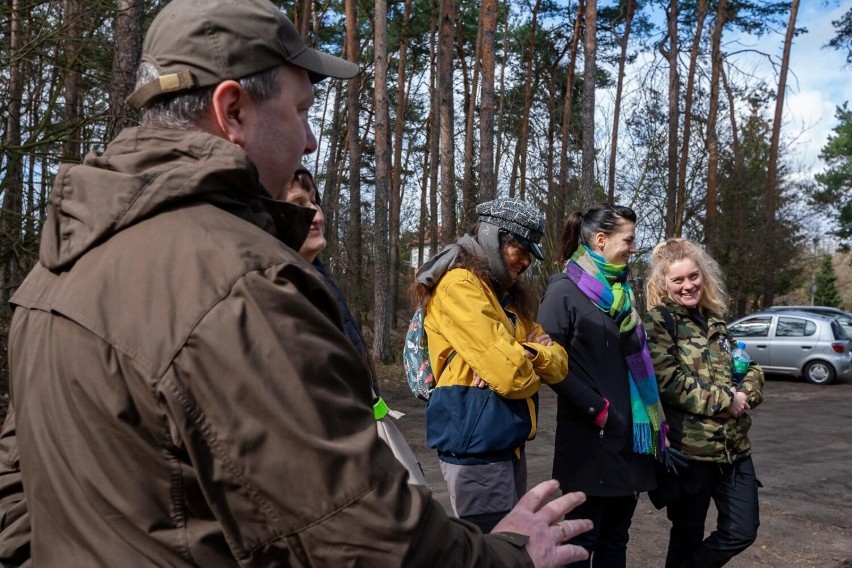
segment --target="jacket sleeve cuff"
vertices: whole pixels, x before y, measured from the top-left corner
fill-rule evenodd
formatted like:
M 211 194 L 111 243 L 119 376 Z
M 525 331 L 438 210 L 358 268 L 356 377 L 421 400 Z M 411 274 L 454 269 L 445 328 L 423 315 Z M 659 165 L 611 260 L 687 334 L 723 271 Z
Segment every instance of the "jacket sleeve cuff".
M 607 419 L 610 405 L 609 400 L 605 398 L 603 399 L 604 403 L 602 408 L 595 416 L 593 421 L 596 427 L 602 428 L 605 423 Z
M 506 560 L 506 565 L 533 567 L 534 565 L 531 559 L 524 548 L 529 539 L 527 536 L 515 533 L 507 532 L 498 532 L 489 534 L 484 536 L 490 547 L 494 552 L 496 557 Z

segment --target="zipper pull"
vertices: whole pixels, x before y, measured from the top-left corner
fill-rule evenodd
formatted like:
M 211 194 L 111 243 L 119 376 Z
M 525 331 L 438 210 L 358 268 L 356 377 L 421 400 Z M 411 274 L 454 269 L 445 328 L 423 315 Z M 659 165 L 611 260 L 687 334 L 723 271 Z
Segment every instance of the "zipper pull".
M 603 444 L 604 434 L 604 430 L 605 429 L 601 428 L 599 434 L 599 441 L 601 445 Z

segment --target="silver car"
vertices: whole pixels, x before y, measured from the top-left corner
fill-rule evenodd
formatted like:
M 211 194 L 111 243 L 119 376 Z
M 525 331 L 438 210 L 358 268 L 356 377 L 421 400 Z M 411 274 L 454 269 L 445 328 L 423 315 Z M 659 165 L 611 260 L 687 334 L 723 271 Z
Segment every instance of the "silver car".
M 852 314 L 836 308 L 824 306 L 787 306 L 777 305 L 765 309 L 764 311 L 771 312 L 775 312 L 782 311 L 786 312 L 793 311 L 798 311 L 818 314 L 832 317 L 838 321 L 844 328 L 848 335 L 852 334 Z
M 811 383 L 825 385 L 832 383 L 837 377 L 852 377 L 852 353 L 850 349 L 850 340 L 844 329 L 834 318 L 800 311 L 769 311 L 750 315 L 735 321 L 727 327 L 736 340 L 746 342 L 746 350 L 754 362 L 760 363 L 765 372 L 801 376 Z

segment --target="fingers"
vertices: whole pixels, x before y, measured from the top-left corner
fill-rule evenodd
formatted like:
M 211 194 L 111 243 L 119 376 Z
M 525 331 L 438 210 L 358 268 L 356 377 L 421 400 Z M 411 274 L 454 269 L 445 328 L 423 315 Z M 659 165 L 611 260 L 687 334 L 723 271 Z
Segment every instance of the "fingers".
M 481 389 L 485 389 L 488 385 L 484 379 L 482 379 L 474 370 L 473 375 L 473 381 L 474 385 Z
M 573 519 L 559 522 L 557 524 L 563 534 L 561 542 L 567 542 L 575 537 L 592 529 L 593 527 L 593 522 L 588 519 Z
M 569 544 L 564 544 L 566 545 L 557 546 L 556 551 L 556 560 L 557 565 L 564 565 L 585 560 L 589 558 L 589 553 L 583 547 Z
M 540 483 L 527 492 L 519 501 L 515 508 L 533 512 L 538 511 L 544 501 L 559 488 L 559 483 L 555 480 L 551 479 Z M 554 523 L 559 517 L 547 521 L 549 525 Z
M 564 495 L 547 503 L 542 507 L 540 512 L 548 522 L 549 524 L 553 524 L 586 500 L 585 494 L 581 492 L 572 492 Z

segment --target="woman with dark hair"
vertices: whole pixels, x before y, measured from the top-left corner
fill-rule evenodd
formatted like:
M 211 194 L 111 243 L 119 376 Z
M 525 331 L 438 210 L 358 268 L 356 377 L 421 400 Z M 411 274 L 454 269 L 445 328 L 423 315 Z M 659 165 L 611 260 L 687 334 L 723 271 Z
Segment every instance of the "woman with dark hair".
M 531 255 L 543 259 L 539 244 L 544 228 L 544 217 L 522 201 L 500 199 L 477 205 L 478 223 L 455 243 L 444 249 L 417 272 L 413 293 L 419 305 L 425 306 L 424 328 L 427 337 L 431 365 L 437 381 L 426 408 L 427 444 L 438 451 L 442 472 L 447 483 L 454 514 L 476 524 L 488 533 L 526 491 L 525 442 L 536 435 L 537 392 L 542 381 L 552 383 L 563 380 L 568 364 L 565 349 L 553 343 L 534 320 L 538 300 L 519 277 L 531 263 Z
M 313 264 L 323 276 L 337 298 L 343 317 L 344 329 L 350 341 L 372 371 L 374 370 L 359 327 L 342 293 L 328 273 L 324 265 L 319 258 L 319 254 L 326 248 L 327 242 L 324 233 L 324 215 L 321 205 L 321 198 L 313 176 L 307 169 L 301 168 L 295 172 L 293 180 L 287 191 L 286 201 L 293 204 L 312 209 L 316 211 L 309 233 L 298 252 L 304 259 Z M 378 393 L 378 389 L 374 379 L 374 388 Z
M 575 566 L 625 567 L 629 530 L 639 494 L 656 487 L 654 460 L 665 448 L 665 422 L 643 330 L 628 277 L 628 259 L 635 251 L 636 214 L 629 207 L 607 204 L 592 207 L 584 213 L 577 210 L 568 217 L 561 236 L 559 259 L 566 271 L 551 278 L 538 312 L 538 321 L 554 341 L 564 346 L 569 356 L 570 368 L 564 381 L 550 385 L 558 394 L 557 422 L 553 475 L 559 482 L 563 492 L 584 491 L 588 500 L 570 513 L 568 518 L 590 518 L 594 524 L 593 530 L 574 538 L 571 542 L 584 547 L 592 558 Z
M 751 421 L 747 411 L 761 403 L 764 374 L 759 365 L 751 363 L 746 374 L 735 379 L 732 367 L 732 339 L 724 321 L 728 299 L 719 265 L 701 246 L 684 239 L 670 239 L 657 245 L 652 253 L 650 273 L 646 286 L 649 311 L 644 316 L 661 398 L 671 426 L 670 439 L 673 447 L 686 453 L 689 466 L 677 477 L 678 496 L 666 506 L 671 526 L 666 568 L 720 567 L 755 542 L 759 525 L 758 481 L 751 455 L 751 445 L 748 437 Z M 705 524 L 712 498 L 718 514 L 716 529 L 705 538 Z

